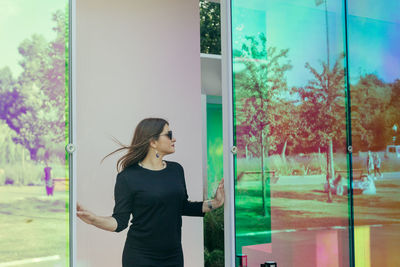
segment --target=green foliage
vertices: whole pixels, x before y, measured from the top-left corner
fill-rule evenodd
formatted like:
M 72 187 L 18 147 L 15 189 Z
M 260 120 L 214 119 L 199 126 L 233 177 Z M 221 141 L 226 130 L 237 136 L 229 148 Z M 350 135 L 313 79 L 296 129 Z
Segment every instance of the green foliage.
M 1 146 L 0 153 L 0 168 L 2 168 L 5 164 L 9 164 L 16 161 L 21 161 L 22 155 L 22 150 L 25 150 L 25 148 L 19 144 L 15 144 L 12 140 L 13 137 L 15 137 L 16 133 L 9 128 L 5 123 L 0 122 L 0 142 Z M 28 151 L 27 154 L 29 153 Z
M 19 162 L 17 163 L 3 165 L 4 174 L 0 176 L 0 185 L 4 185 L 6 179 L 12 180 L 14 185 L 42 185 L 43 166 L 36 164 L 32 162 L 26 162 L 23 164 Z
M 205 267 L 215 267 L 224 266 L 224 210 L 222 207 L 210 212 L 206 213 L 204 220 L 204 233 L 205 241 L 204 239 L 205 249 Z
M 344 56 L 340 56 L 336 61 L 332 68 L 322 61 L 322 69 L 321 73 L 307 62 L 305 66 L 314 76 L 305 87 L 295 89 L 301 98 L 301 113 L 300 117 L 304 124 L 301 130 L 301 136 L 305 142 L 307 142 L 314 151 L 307 152 L 314 152 L 321 146 L 327 147 L 331 139 L 335 147 L 344 148 L 346 143 L 346 111 L 345 106 L 346 102 L 346 98 L 344 74 L 344 68 L 342 64 Z
M 267 41 L 264 33 L 261 33 L 257 36 L 246 36 L 241 50 L 235 52 L 236 56 L 235 61 L 242 63 L 245 67 L 242 71 L 234 73 L 235 84 L 235 113 L 237 134 L 242 137 L 237 144 L 239 151 L 246 151 L 246 157 L 249 143 L 254 143 L 255 153 L 260 159 L 261 163 L 260 170 L 264 170 L 264 156 L 269 154 L 269 151 L 275 150 L 278 142 L 286 143 L 284 133 L 290 135 L 295 134 L 294 129 L 287 129 L 278 133 L 272 131 L 274 124 L 276 129 L 280 129 L 278 120 L 284 121 L 284 112 L 278 109 L 285 106 L 278 103 L 285 102 L 285 97 L 281 97 L 288 91 L 285 73 L 293 67 L 287 59 L 288 49 L 278 51 L 276 47 L 267 47 Z M 265 216 L 270 212 L 268 203 L 269 199 L 268 188 L 265 188 L 265 179 L 264 172 L 261 172 L 262 198 L 262 214 Z M 284 138 L 276 138 L 279 136 Z
M 205 267 L 224 267 L 224 252 L 220 250 L 216 249 L 211 252 L 206 254 Z
M 391 144 L 393 144 L 400 145 L 400 91 L 400 79 L 398 79 L 395 81 L 390 85 L 391 89 L 391 96 L 390 103 L 389 103 L 387 111 L 384 113 L 388 115 L 387 116 L 386 126 L 390 126 L 390 130 L 389 136 L 390 134 Z M 394 125 L 397 125 L 397 132 L 392 129 Z M 392 137 L 396 138 L 395 142 L 394 143 Z
M 288 100 L 285 97 L 288 92 L 286 77 L 286 72 L 292 68 L 288 58 L 288 49 L 279 50 L 275 47 L 267 47 L 267 41 L 265 35 L 262 33 L 257 36 L 247 36 L 240 51 L 235 51 L 236 61 L 242 63 L 245 67 L 243 71 L 234 73 L 235 83 L 235 98 L 236 112 L 235 116 L 238 134 L 242 137 L 238 144 L 241 148 L 247 146 L 253 157 L 261 154 L 262 146 L 265 146 L 267 151 L 275 151 L 279 145 L 291 136 L 295 134 L 295 128 L 291 128 L 291 124 L 282 122 L 295 121 L 285 115 L 296 113 L 288 113 L 290 106 L 286 105 Z M 240 152 L 246 149 L 239 149 Z
M 352 131 L 353 148 L 357 151 L 361 150 L 365 151 L 370 150 L 384 150 L 390 142 L 390 132 L 392 125 L 389 123 L 396 121 L 388 118 L 393 115 L 389 108 L 389 104 L 391 101 L 391 90 L 390 86 L 382 81 L 374 74 L 369 74 L 364 76 L 361 76 L 358 82 L 350 87 L 351 91 L 351 103 Z
M 200 47 L 201 53 L 214 54 L 221 55 L 221 35 L 220 12 L 220 4 L 218 3 L 211 2 L 200 0 L 199 4 L 200 8 Z
M 53 29 L 57 35 L 54 41 L 48 42 L 40 35 L 34 34 L 19 45 L 18 50 L 22 58 L 20 64 L 23 70 L 19 77 L 14 79 L 9 68 L 0 69 L 0 116 L 16 134 L 13 138 L 14 142 L 22 145 L 28 149 L 33 160 L 46 162 L 55 157 L 65 158 L 64 148 L 65 136 L 65 42 L 65 14 L 58 10 L 52 17 L 55 25 Z

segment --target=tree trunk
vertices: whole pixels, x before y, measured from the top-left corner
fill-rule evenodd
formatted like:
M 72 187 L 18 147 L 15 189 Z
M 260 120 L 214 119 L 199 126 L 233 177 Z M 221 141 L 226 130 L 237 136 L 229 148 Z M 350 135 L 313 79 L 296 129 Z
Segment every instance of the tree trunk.
M 264 151 L 263 138 L 263 134 L 262 130 L 260 135 L 261 149 L 261 168 L 262 192 L 262 215 L 264 216 L 266 215 L 265 210 L 265 184 L 264 167 Z
M 25 150 L 25 147 L 21 146 L 22 148 L 22 170 L 26 169 L 25 168 L 25 152 L 24 154 Z
M 282 150 L 281 157 L 284 163 L 285 161 L 286 163 L 286 154 L 287 144 L 287 140 L 285 140 L 284 146 Z
M 334 179 L 334 171 L 333 152 L 333 147 L 332 140 L 330 137 L 328 141 L 328 146 L 326 151 L 327 163 L 327 173 L 326 178 L 327 182 L 328 198 L 327 202 L 332 202 L 331 186 L 331 180 Z

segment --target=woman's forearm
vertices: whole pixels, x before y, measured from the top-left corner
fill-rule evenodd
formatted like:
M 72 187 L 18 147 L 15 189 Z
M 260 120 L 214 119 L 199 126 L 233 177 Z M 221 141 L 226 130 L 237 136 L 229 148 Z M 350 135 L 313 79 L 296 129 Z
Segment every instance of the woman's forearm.
M 95 216 L 95 217 L 91 224 L 101 229 L 113 232 L 117 229 L 118 224 L 115 218 L 111 216 Z

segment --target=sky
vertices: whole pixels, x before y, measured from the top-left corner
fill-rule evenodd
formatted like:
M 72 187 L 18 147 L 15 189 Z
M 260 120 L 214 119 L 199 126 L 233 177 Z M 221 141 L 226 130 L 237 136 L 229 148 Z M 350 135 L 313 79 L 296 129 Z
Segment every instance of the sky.
M 312 66 L 321 69 L 321 61 L 327 62 L 327 27 L 328 25 L 329 53 L 329 58 L 331 66 L 341 53 L 345 52 L 345 22 L 343 1 L 327 1 L 328 16 L 326 21 L 325 4 L 315 6 L 315 0 L 233 0 L 232 30 L 233 46 L 240 49 L 243 38 L 248 35 L 255 35 L 262 32 L 267 36 L 267 46 L 272 46 L 281 49 L 289 49 L 289 58 L 294 68 L 287 73 L 289 86 L 301 86 L 306 84 L 312 75 L 303 67 L 308 61 Z M 348 0 L 348 29 L 349 65 L 350 81 L 356 82 L 360 74 L 373 73 L 377 75 L 386 82 L 392 82 L 400 77 L 400 15 L 400 0 L 383 0 L 379 2 L 370 0 Z
M 289 86 L 303 86 L 311 76 L 304 66 L 307 61 L 314 67 L 320 66 L 320 62 L 327 59 L 325 4 L 316 6 L 314 0 L 233 0 L 233 14 L 232 18 L 234 47 L 240 47 L 242 38 L 247 35 L 254 35 L 263 31 L 267 37 L 267 45 L 276 47 L 280 49 L 289 49 L 289 55 L 293 68 L 288 74 L 288 80 Z M 379 1 L 365 0 L 348 0 L 348 33 L 350 77 L 354 82 L 360 74 L 375 73 L 386 82 L 392 82 L 400 77 L 400 4 L 399 0 L 383 0 Z M 8 65 L 16 77 L 21 71 L 18 62 L 20 58 L 17 48 L 22 41 L 34 34 L 41 34 L 48 40 L 54 39 L 55 35 L 52 29 L 51 15 L 58 9 L 64 10 L 68 1 L 64 0 L 0 0 L 0 69 Z M 328 10 L 329 56 L 331 64 L 344 50 L 344 12 L 343 1 L 328 0 L 327 5 Z
M 34 34 L 41 34 L 49 41 L 55 38 L 55 34 L 52 30 L 53 25 L 52 20 L 52 14 L 57 10 L 65 10 L 66 6 L 68 2 L 65 0 L 0 0 L 0 68 L 8 66 L 11 70 L 15 78 L 22 70 L 18 63 L 21 58 L 18 52 L 18 47 L 22 41 Z

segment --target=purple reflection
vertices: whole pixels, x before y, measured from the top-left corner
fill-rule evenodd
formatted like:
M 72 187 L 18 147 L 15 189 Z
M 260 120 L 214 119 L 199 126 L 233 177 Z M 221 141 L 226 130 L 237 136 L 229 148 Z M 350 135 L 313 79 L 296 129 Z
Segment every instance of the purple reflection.
M 51 176 L 51 167 L 46 167 L 44 168 L 45 176 L 44 181 L 45 179 L 46 192 L 48 196 L 51 195 L 52 197 L 54 188 L 54 182 Z

